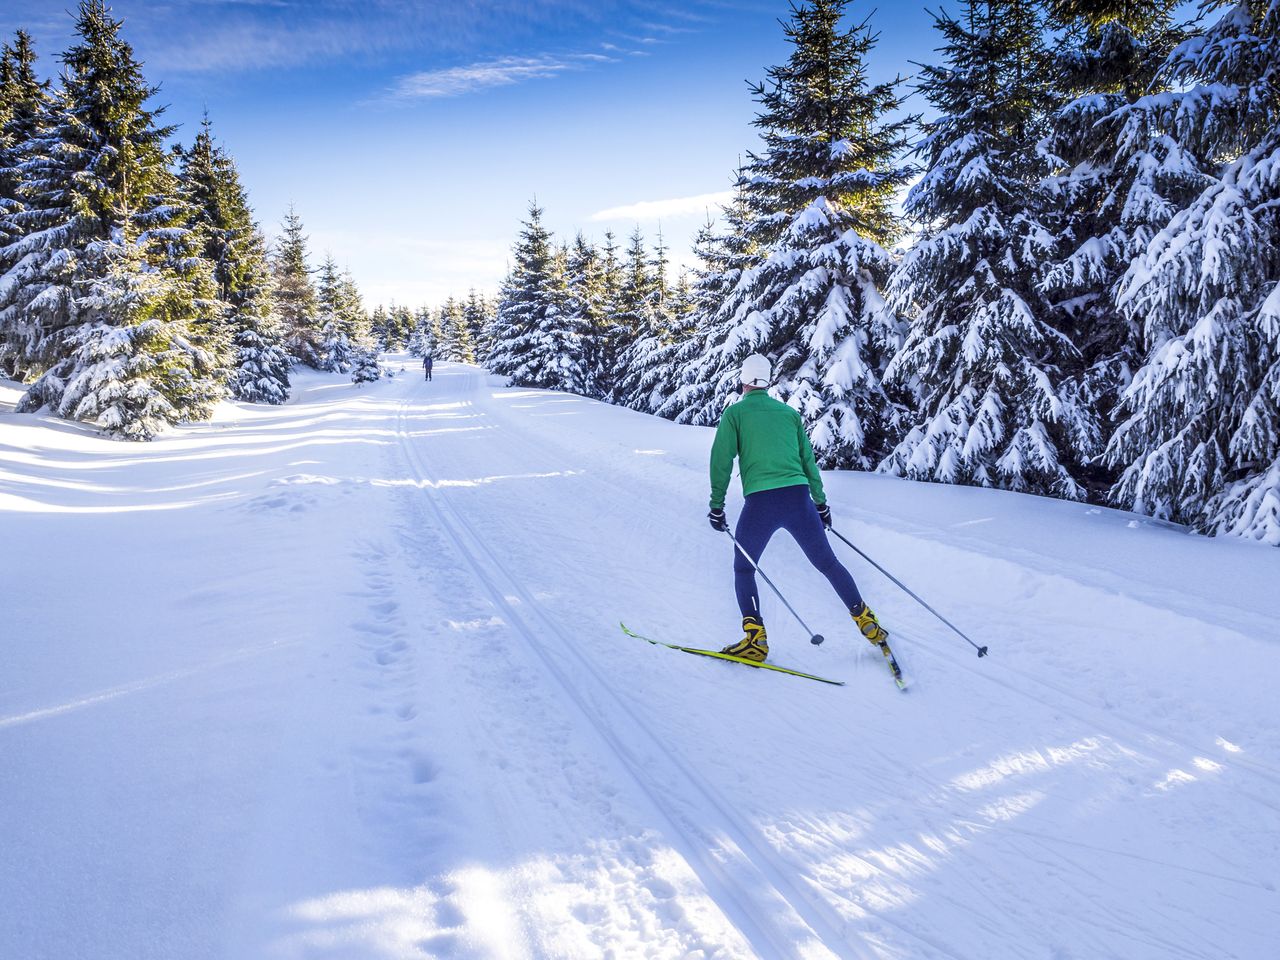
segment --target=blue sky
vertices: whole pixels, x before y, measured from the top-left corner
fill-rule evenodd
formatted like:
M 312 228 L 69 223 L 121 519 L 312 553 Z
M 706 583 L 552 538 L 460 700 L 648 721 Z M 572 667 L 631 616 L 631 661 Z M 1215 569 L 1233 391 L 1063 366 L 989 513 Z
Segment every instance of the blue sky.
M 304 219 L 317 263 L 326 251 L 351 269 L 368 302 L 434 303 L 472 287 L 496 292 L 519 224 L 535 194 L 550 228 L 567 240 L 578 228 L 597 240 L 610 228 L 624 241 L 637 224 L 651 241 L 661 227 L 675 262 L 689 262 L 689 242 L 743 154 L 757 144 L 748 85 L 789 54 L 778 20 L 789 16 L 786 0 L 684 0 L 680 3 L 603 0 L 115 0 L 112 6 L 168 113 L 189 142 L 206 107 L 217 135 L 237 159 L 263 229 L 272 235 L 291 201 Z M 924 4 L 887 4 L 879 9 L 854 0 L 851 17 L 871 17 L 882 38 L 871 63 L 875 80 L 914 70 L 911 61 L 930 60 L 937 39 Z M 34 34 L 46 76 L 71 38 L 73 0 L 0 0 L 0 25 L 7 34 L 22 26 Z

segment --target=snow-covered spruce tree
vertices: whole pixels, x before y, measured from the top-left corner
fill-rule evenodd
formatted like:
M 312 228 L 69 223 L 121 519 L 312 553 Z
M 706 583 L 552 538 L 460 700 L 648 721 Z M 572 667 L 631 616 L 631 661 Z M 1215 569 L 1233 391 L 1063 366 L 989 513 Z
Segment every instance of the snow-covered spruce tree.
M 887 452 L 897 430 L 898 410 L 883 390 L 882 373 L 901 340 L 901 324 L 881 293 L 892 265 L 885 249 L 901 232 L 894 208 L 895 194 L 914 172 L 900 161 L 909 120 L 885 120 L 900 104 L 897 82 L 870 85 L 865 61 L 876 40 L 867 23 L 847 28 L 841 25 L 849 0 L 815 0 L 796 7 L 784 29 L 793 50 L 786 64 L 769 69 L 766 80 L 752 89 L 761 109 L 755 121 L 766 149 L 749 156 L 745 189 L 751 215 L 747 228 L 761 258 L 742 274 L 725 305 L 731 318 L 710 379 L 724 383 L 746 354 L 762 352 L 774 360 L 776 393 L 804 416 L 819 461 L 825 465 L 870 468 Z
M 568 252 L 566 263 L 567 301 L 565 307 L 566 324 L 580 332 L 583 378 L 582 391 L 584 395 L 599 399 L 605 396 L 601 388 L 601 372 L 604 367 L 605 335 L 607 311 L 604 265 L 600 252 L 579 232 Z
M 674 388 L 674 383 L 666 378 L 670 376 L 670 350 L 675 334 L 676 319 L 668 277 L 669 265 L 666 246 L 660 233 L 652 256 L 647 258 L 638 229 L 628 255 L 623 292 L 624 315 L 630 328 L 628 340 L 619 355 L 613 401 L 643 412 L 655 412 Z
M 35 72 L 35 52 L 28 34 L 18 30 L 12 47 L 6 44 L 0 57 L 0 278 L 0 303 L 4 302 L 8 285 L 21 281 L 21 274 L 9 275 L 9 271 L 25 255 L 22 247 L 12 245 L 40 227 L 42 220 L 29 214 L 24 216 L 28 202 L 41 192 L 33 181 L 27 186 L 33 197 L 26 197 L 23 187 L 27 179 L 23 166 L 31 157 L 31 150 L 40 137 L 41 124 L 51 116 L 51 102 L 47 82 L 39 80 Z M 24 362 L 37 329 L 14 307 L 0 312 L 0 375 L 22 379 L 27 371 Z
M 374 341 L 381 349 L 390 351 L 397 348 L 390 331 L 390 317 L 385 306 L 378 304 L 370 316 L 370 333 Z M 412 353 L 412 330 L 411 336 L 407 344 Z
M 1118 287 L 1130 263 L 1142 253 L 1153 236 L 1209 182 L 1204 161 L 1198 160 L 1158 121 L 1167 100 L 1167 78 L 1160 76 L 1160 66 L 1184 33 L 1172 20 L 1177 0 L 1053 0 L 1048 5 L 1051 24 L 1062 32 L 1052 61 L 1055 89 L 1067 99 L 1054 113 L 1046 146 L 1058 167 L 1044 183 L 1046 219 L 1060 238 L 1056 253 L 1046 266 L 1044 288 L 1059 311 L 1057 324 L 1081 352 L 1077 378 L 1080 396 L 1107 431 L 1118 397 L 1144 359 L 1141 323 L 1124 315 L 1117 305 Z M 1081 470 L 1092 492 L 1102 493 L 1116 479 L 1098 459 Z
M 323 371 L 345 373 L 351 371 L 357 347 L 351 336 L 351 324 L 340 275 L 335 261 L 331 255 L 326 255 L 317 279 L 317 320 L 319 327 L 316 368 Z
M 376 381 L 381 377 L 382 373 L 376 348 L 372 346 L 364 346 L 355 348 L 351 374 L 352 382 L 358 385 L 363 383 Z
M 533 202 L 513 252 L 513 263 L 503 285 L 497 310 L 488 332 L 491 349 L 487 359 L 488 369 L 493 373 L 509 377 L 514 384 L 571 389 L 563 385 L 572 381 L 575 369 L 581 366 L 579 345 L 564 343 L 559 328 L 566 299 L 563 257 L 559 258 L 550 234 L 542 224 L 542 210 Z
M 476 363 L 483 354 L 482 335 L 488 323 L 489 313 L 485 298 L 471 288 L 463 308 L 463 322 L 466 330 L 462 360 L 468 363 Z
M 418 319 L 416 313 L 407 305 L 402 306 L 394 306 L 390 313 L 390 335 L 394 350 L 405 346 L 417 325 Z
M 349 267 L 344 269 L 339 277 L 338 292 L 339 315 L 345 332 L 352 343 L 367 346 L 373 345 L 370 318 L 361 294 Z M 406 329 L 411 328 L 411 315 L 407 308 L 404 312 Z M 398 337 L 398 343 L 407 338 L 407 332 L 405 337 Z
M 0 314 L 24 327 L 24 366 L 35 377 L 19 405 L 22 411 L 47 406 L 62 415 L 97 421 L 117 436 L 143 438 L 153 434 L 159 423 L 203 418 L 221 393 L 222 359 L 229 354 L 207 262 L 200 259 L 194 235 L 181 224 L 187 213 L 163 145 L 173 128 L 157 126 L 160 110 L 146 107 L 154 92 L 101 0 L 84 0 L 76 17 L 77 42 L 63 54 L 62 87 L 22 166 L 20 237 L 0 253 L 10 268 L 0 289 Z
M 1107 449 L 1108 460 L 1123 471 L 1111 494 L 1116 502 L 1135 510 L 1188 523 L 1210 533 L 1232 533 L 1280 546 L 1280 0 L 1250 0 L 1238 3 L 1210 2 L 1207 7 L 1221 15 L 1205 32 L 1182 43 L 1166 62 L 1169 83 L 1182 93 L 1165 97 L 1161 119 L 1190 153 L 1220 159 L 1217 179 L 1150 241 L 1144 254 L 1132 264 L 1121 286 L 1118 302 L 1132 321 L 1141 323 L 1147 359 L 1121 397 L 1118 427 Z
M 429 311 L 424 315 L 424 311 L 420 310 L 414 314 L 415 320 L 414 326 L 407 342 L 408 352 L 415 357 L 423 357 L 428 352 L 429 322 Z M 376 324 L 379 311 L 384 310 L 380 305 L 374 314 Z
M 438 322 L 441 334 L 438 359 L 450 361 L 456 361 L 460 359 L 462 327 L 464 322 L 462 306 L 455 297 L 449 296 L 437 312 Z
M 879 467 L 883 471 L 915 479 L 994 486 L 1070 498 L 1084 496 L 1078 470 L 1099 446 L 1097 420 L 1073 392 L 1065 371 L 1077 364 L 1076 349 L 1049 321 L 1053 308 L 1038 286 L 1039 261 L 1053 254 L 1055 239 L 1042 224 L 1035 206 L 1039 182 L 1048 173 L 1046 156 L 1036 148 L 1048 103 L 1042 68 L 1041 23 L 1029 0 L 968 0 L 963 22 L 944 14 L 935 18 L 944 38 L 945 65 L 925 67 L 920 87 L 940 115 L 925 124 L 928 170 L 907 196 L 906 209 L 925 229 L 894 273 L 890 287 L 895 304 L 914 317 L 906 342 L 886 371 L 886 382 L 917 398 L 909 432 Z
M 224 313 L 224 324 L 232 338 L 236 357 L 230 362 L 229 386 L 233 395 L 242 401 L 278 404 L 285 402 L 289 394 L 289 358 L 281 342 L 280 324 L 272 309 L 271 280 L 264 238 L 253 218 L 234 160 L 213 138 L 207 115 L 192 147 L 180 155 L 180 179 L 191 213 L 187 224 L 202 244 L 202 256 L 213 265 L 213 274 Z
M 706 347 L 697 334 L 693 279 L 687 270 L 682 270 L 674 283 L 669 288 L 662 305 L 661 330 L 653 338 L 652 347 L 640 362 L 641 372 L 634 389 L 632 405 L 637 409 L 662 415 L 675 395 L 683 389 L 682 373 L 698 350 Z M 637 354 L 643 348 L 638 343 Z
M 95 423 L 119 439 L 150 440 L 167 424 L 206 418 L 223 391 L 214 369 L 207 363 L 211 352 L 190 338 L 203 304 L 214 299 L 213 276 L 205 261 L 196 260 L 184 276 L 150 263 L 144 246 L 131 241 L 93 243 L 83 254 L 91 265 L 105 264 L 105 269 L 93 269 L 77 286 L 75 304 L 79 322 L 70 331 L 65 341 L 71 353 L 60 369 L 67 371 L 53 407 L 60 416 Z M 216 323 L 216 319 L 205 317 L 203 323 Z
M 587 292 L 596 302 L 596 326 L 590 326 L 591 311 L 574 305 L 572 299 L 568 308 L 583 320 L 583 360 L 585 368 L 584 394 L 597 399 L 607 399 L 611 394 L 615 383 L 619 345 L 614 317 L 623 311 L 623 264 L 616 238 L 612 231 L 605 231 L 602 245 L 594 249 L 598 274 L 598 288 Z M 571 272 L 578 257 L 576 244 L 571 250 L 566 269 Z M 587 274 L 579 273 L 584 280 Z
M 606 317 L 601 354 L 601 364 L 610 373 L 608 399 L 611 403 L 627 405 L 627 371 L 623 366 L 628 349 L 645 334 L 647 327 L 646 313 L 654 285 L 649 258 L 642 232 L 638 224 L 633 231 L 627 248 L 617 267 L 618 286 Z
M 306 237 L 301 219 L 291 204 L 282 226 L 282 234 L 277 243 L 272 265 L 274 278 L 273 299 L 276 313 L 282 324 L 283 342 L 293 362 L 319 368 L 322 356 L 319 311 L 316 291 L 311 281 Z
M 422 357 L 430 353 L 433 357 L 439 354 L 442 333 L 437 316 L 430 308 L 424 306 L 412 314 L 414 324 L 411 339 L 411 349 L 414 355 Z M 393 304 L 392 313 L 394 317 L 397 313 L 397 309 Z
M 467 304 L 451 295 L 440 310 L 440 322 L 442 338 L 442 359 L 458 362 L 473 363 L 475 359 L 475 348 L 471 329 L 468 323 Z
M 583 362 L 582 330 L 572 322 L 567 312 L 570 298 L 567 283 L 568 248 L 561 246 L 551 249 L 543 293 L 543 307 L 523 337 L 517 340 L 515 350 L 522 360 L 512 374 L 513 383 L 582 394 L 585 390 L 586 372 Z

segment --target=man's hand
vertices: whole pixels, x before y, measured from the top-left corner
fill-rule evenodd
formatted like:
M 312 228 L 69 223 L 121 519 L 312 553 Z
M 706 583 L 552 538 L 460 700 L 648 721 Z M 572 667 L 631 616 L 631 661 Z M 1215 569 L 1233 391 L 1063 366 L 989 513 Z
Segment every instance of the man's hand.
M 829 530 L 832 526 L 832 519 L 830 509 L 828 504 L 824 503 L 817 506 L 817 511 L 822 523 L 824 529 Z
M 727 532 L 729 528 L 725 511 L 721 508 L 717 509 L 711 509 L 707 515 L 711 527 L 718 532 Z

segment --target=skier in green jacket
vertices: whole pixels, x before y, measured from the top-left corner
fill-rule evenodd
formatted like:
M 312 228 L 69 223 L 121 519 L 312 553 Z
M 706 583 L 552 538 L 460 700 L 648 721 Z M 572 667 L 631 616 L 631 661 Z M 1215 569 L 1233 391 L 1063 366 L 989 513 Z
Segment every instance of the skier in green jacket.
M 714 530 L 729 531 L 724 505 L 735 458 L 738 462 L 745 502 L 735 531 L 735 586 L 745 637 L 720 652 L 763 663 L 768 654 L 767 632 L 761 618 L 754 566 L 747 558 L 757 562 L 774 532 L 783 528 L 793 536 L 813 566 L 827 577 L 865 638 L 878 646 L 889 637 L 863 599 L 850 573 L 836 557 L 825 534 L 832 522 L 815 456 L 799 412 L 768 395 L 772 366 L 767 358 L 758 354 L 747 357 L 741 368 L 742 398 L 725 409 L 718 425 L 710 457 L 711 490 L 709 520 Z

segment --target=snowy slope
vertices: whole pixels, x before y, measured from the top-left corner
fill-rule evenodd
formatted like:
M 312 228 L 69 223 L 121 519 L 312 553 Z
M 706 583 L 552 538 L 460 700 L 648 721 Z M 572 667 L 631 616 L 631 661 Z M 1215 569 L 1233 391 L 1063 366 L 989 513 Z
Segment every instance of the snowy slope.
M 622 637 L 616 622 L 671 640 L 712 646 L 737 638 L 729 542 L 704 524 L 709 433 L 562 394 L 498 388 L 476 368 L 440 364 L 433 384 L 408 374 L 361 388 L 335 377 L 304 375 L 286 407 L 222 406 L 218 419 L 140 446 L 107 442 L 80 425 L 11 413 L 14 388 L 0 393 L 0 958 L 760 957 L 765 958 L 1273 958 L 1280 927 L 1280 746 L 1273 695 L 1280 672 L 1280 550 L 1204 538 L 1128 514 L 1010 494 L 836 473 L 826 479 L 837 527 L 992 649 L 984 660 L 841 546 L 863 590 L 891 632 L 916 685 L 904 695 L 785 535 L 769 546 L 763 566 L 828 643 L 813 648 L 774 598 L 762 593 L 776 661 L 849 681 L 842 689 L 685 656 Z

